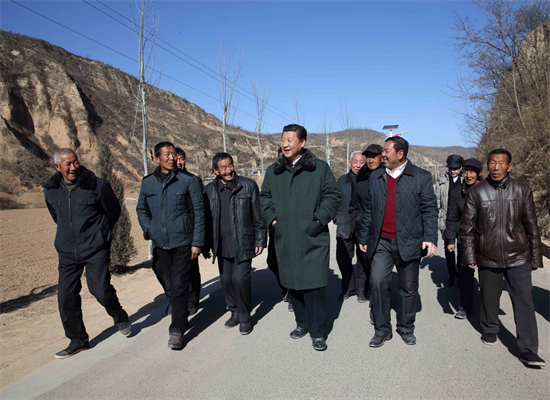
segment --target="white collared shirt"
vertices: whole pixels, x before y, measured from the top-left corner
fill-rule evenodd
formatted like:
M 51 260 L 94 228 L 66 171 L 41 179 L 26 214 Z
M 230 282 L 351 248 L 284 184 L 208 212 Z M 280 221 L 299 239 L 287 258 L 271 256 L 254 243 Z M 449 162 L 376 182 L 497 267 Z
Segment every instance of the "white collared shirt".
M 391 176 L 393 179 L 397 179 L 402 173 L 406 166 L 408 162 L 408 159 L 405 163 L 398 167 L 393 171 L 387 168 L 385 168 L 387 174 Z
M 292 163 L 292 167 L 295 167 L 297 162 L 302 158 L 302 155 L 299 156 L 301 157 L 299 157 L 293 162 Z

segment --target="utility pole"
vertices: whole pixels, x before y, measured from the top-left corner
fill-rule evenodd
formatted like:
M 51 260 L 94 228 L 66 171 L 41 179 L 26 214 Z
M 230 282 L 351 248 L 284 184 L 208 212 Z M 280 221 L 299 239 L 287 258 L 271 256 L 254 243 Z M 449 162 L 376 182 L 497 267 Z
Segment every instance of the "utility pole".
M 143 134 L 142 149 L 142 154 L 144 170 L 144 176 L 148 175 L 148 162 L 147 145 L 148 127 L 147 123 L 146 100 L 145 66 L 144 63 L 144 48 L 145 46 L 144 39 L 145 21 L 144 23 L 145 11 L 145 0 L 141 0 L 140 24 L 139 39 L 139 97 L 141 105 Z

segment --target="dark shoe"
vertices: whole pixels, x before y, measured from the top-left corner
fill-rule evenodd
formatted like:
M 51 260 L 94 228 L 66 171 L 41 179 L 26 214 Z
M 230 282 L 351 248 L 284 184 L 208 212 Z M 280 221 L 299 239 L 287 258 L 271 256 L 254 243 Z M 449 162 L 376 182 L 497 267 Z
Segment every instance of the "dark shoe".
M 247 335 L 251 333 L 253 328 L 253 325 L 251 321 L 247 321 L 249 322 L 244 322 L 240 323 L 239 330 L 240 334 L 243 335 Z
M 369 344 L 369 347 L 377 348 L 383 346 L 386 341 L 391 340 L 393 336 L 391 332 L 381 336 L 376 335 L 374 335 Z
M 327 349 L 327 345 L 325 340 L 322 336 L 321 338 L 313 338 L 312 340 L 312 344 L 313 348 L 317 351 L 324 351 Z
M 196 307 L 190 307 L 188 308 L 189 316 L 192 316 L 196 314 L 198 310 Z
M 481 340 L 484 344 L 489 345 L 495 345 L 495 344 L 497 340 L 497 334 L 491 333 L 483 333 L 481 337 Z
M 184 334 L 175 332 L 170 334 L 168 343 L 168 347 L 174 350 L 179 350 L 183 349 L 183 335 Z
M 358 293 L 357 295 L 357 299 L 358 303 L 365 303 L 367 300 L 366 295 L 365 297 L 364 293 Z
M 411 332 L 409 333 L 399 333 L 402 338 L 403 342 L 408 345 L 415 345 L 416 343 L 416 339 L 415 335 Z
M 454 285 L 455 281 L 455 276 L 450 276 L 452 277 L 449 277 L 447 285 L 448 287 L 452 287 Z
M 225 328 L 233 328 L 239 325 L 238 317 L 236 312 L 232 312 L 231 316 L 225 323 Z
M 169 302 L 166 309 L 166 316 L 172 315 L 172 306 L 170 302 Z
M 459 319 L 466 319 L 467 317 L 467 313 L 465 309 L 461 307 L 460 307 L 458 311 L 454 314 L 454 318 Z
M 294 312 L 294 308 L 293 307 L 292 302 L 289 301 L 288 304 L 288 311 L 290 312 Z
M 132 334 L 132 326 L 130 322 L 128 321 L 124 322 L 121 322 L 116 324 L 121 334 L 127 337 Z
M 55 358 L 59 359 L 63 359 L 68 358 L 82 351 L 89 349 L 89 345 L 87 344 L 80 347 L 72 348 L 70 346 L 65 349 L 60 351 L 55 354 Z
M 520 357 L 520 361 L 529 366 L 535 366 L 543 368 L 546 365 L 544 360 L 536 354 L 529 352 L 524 352 L 526 353 L 522 353 Z
M 373 310 L 371 307 L 370 312 L 370 324 L 374 326 L 375 324 Z
M 290 338 L 295 339 L 299 339 L 303 337 L 309 332 L 307 328 L 299 327 L 299 326 L 293 330 L 290 334 Z

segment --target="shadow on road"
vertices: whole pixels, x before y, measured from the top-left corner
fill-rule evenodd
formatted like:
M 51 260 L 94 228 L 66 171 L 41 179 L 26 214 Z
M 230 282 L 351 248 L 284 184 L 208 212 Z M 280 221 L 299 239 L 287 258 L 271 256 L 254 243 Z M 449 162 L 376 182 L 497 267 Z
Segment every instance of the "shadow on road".
M 56 294 L 57 292 L 58 284 L 49 286 L 34 288 L 30 294 L 18 297 L 18 298 L 5 301 L 0 304 L 0 314 L 12 312 L 22 308 L 26 308 L 35 302 Z

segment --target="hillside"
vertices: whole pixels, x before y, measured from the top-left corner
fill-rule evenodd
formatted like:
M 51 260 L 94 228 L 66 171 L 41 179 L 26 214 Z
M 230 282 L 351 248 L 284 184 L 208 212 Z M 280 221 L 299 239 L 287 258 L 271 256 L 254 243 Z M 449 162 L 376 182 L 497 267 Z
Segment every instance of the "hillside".
M 93 168 L 97 158 L 96 151 L 98 141 L 106 140 L 116 158 L 116 169 L 130 193 L 138 188 L 143 171 L 141 156 L 141 116 L 136 113 L 135 93 L 139 84 L 136 78 L 104 63 L 77 56 L 41 40 L 7 32 L 0 30 L 0 118 L 0 133 L 4 150 L 0 158 L 0 166 L 3 172 L 0 181 L 0 195 L 3 207 L 25 207 L 24 193 L 39 193 L 46 178 L 53 170 L 51 154 L 59 147 L 71 147 L 76 149 L 83 164 Z M 149 128 L 148 145 L 150 149 L 160 140 L 168 140 L 186 149 L 189 169 L 203 177 L 208 175 L 213 154 L 222 149 L 219 119 L 196 105 L 169 92 L 153 87 L 147 87 Z M 228 127 L 228 151 L 234 156 L 237 167 L 243 175 L 259 168 L 260 161 L 255 134 L 235 127 Z M 331 164 L 336 176 L 346 172 L 346 132 L 330 132 Z M 412 160 L 422 166 L 444 165 L 444 160 L 451 149 L 412 146 L 410 155 Z M 351 150 L 363 149 L 371 142 L 382 144 L 385 137 L 382 133 L 367 129 L 351 130 Z M 279 144 L 280 132 L 263 137 L 263 148 L 266 166 L 274 161 Z M 319 157 L 325 160 L 325 135 L 311 134 L 307 146 Z M 455 151 L 462 153 L 469 150 L 461 148 Z M 155 167 L 151 162 L 150 171 Z

